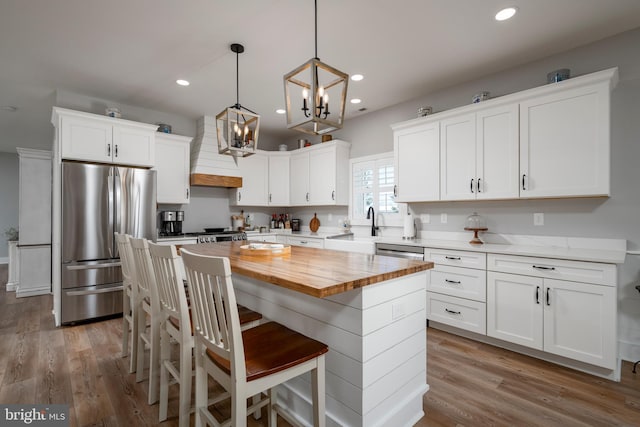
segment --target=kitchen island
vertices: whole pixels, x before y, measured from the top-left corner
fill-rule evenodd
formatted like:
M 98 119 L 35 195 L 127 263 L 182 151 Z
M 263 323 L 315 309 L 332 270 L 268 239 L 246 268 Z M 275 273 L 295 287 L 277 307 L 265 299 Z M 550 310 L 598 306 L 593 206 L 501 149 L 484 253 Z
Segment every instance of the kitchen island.
M 423 415 L 422 397 L 428 389 L 426 370 L 426 298 L 427 270 L 433 267 L 433 263 L 389 257 L 292 246 L 290 255 L 268 257 L 245 255 L 240 247 L 247 242 L 225 242 L 209 244 L 188 245 L 183 248 L 198 254 L 229 257 L 238 303 L 261 313 L 266 318 L 283 324 L 299 332 L 328 344 L 330 350 L 326 357 L 326 418 L 328 426 L 407 426 L 415 424 Z M 308 426 L 312 420 L 309 376 L 302 376 L 286 383 L 278 389 L 279 401 Z

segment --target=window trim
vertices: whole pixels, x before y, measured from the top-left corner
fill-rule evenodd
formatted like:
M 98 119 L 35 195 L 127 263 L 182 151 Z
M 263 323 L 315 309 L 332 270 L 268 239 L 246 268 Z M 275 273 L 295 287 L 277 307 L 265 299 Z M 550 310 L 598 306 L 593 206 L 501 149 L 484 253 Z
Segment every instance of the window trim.
M 393 165 L 394 155 L 394 151 L 381 153 L 355 158 L 351 158 L 349 164 L 349 197 L 348 214 L 352 225 L 357 226 L 370 226 L 372 221 L 355 217 L 353 210 L 354 184 L 353 180 L 354 164 L 368 162 L 372 162 L 391 159 Z M 403 215 L 406 215 L 407 209 L 406 203 L 397 203 L 398 207 L 398 213 L 390 217 L 389 214 L 383 213 L 375 212 L 377 226 L 386 227 L 403 227 Z M 394 184 L 397 176 L 397 172 L 394 165 Z M 373 200 L 377 200 L 379 194 L 375 194 Z

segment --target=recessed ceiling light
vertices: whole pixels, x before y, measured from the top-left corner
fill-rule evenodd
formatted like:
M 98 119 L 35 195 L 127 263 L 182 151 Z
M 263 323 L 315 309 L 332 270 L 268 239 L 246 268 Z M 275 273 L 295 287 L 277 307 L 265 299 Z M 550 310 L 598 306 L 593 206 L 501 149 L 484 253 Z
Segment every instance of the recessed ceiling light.
M 353 104 L 358 104 L 362 102 L 361 99 L 357 98 L 354 98 L 349 101 Z
M 351 76 L 351 80 L 354 81 L 360 81 L 364 78 L 362 74 L 355 74 Z
M 18 109 L 17 107 L 9 105 L 5 105 L 7 106 L 0 106 L 0 110 L 4 111 L 13 112 L 17 111 Z
M 514 16 L 517 12 L 517 8 L 513 7 L 509 7 L 503 9 L 496 13 L 495 18 L 496 20 L 501 21 L 507 20 Z
M 276 112 L 278 114 L 285 114 L 286 112 L 286 110 L 282 109 L 277 109 Z
M 186 80 L 182 79 L 175 80 L 178 85 L 185 86 L 189 86 L 190 84 L 190 82 Z

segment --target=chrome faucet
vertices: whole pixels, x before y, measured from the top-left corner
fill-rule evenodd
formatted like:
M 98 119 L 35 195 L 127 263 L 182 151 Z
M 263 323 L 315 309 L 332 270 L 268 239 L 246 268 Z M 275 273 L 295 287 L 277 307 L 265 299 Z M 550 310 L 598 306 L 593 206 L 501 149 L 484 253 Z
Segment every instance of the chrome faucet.
M 366 219 L 370 219 L 372 220 L 371 231 L 371 236 L 376 236 L 376 230 L 380 229 L 375 224 L 375 214 L 373 206 L 370 206 L 367 212 L 367 214 Z

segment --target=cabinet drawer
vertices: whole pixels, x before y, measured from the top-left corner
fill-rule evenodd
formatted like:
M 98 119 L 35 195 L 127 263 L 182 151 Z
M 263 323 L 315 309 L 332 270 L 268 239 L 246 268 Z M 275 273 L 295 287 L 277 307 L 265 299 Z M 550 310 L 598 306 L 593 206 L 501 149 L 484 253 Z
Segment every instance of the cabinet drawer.
M 485 303 L 429 292 L 427 292 L 427 319 L 481 334 L 486 334 L 486 310 Z
M 289 236 L 288 241 L 290 245 L 303 246 L 316 248 L 320 248 L 320 249 L 324 248 L 324 244 L 323 239 L 314 238 L 300 237 L 295 237 Z
M 480 269 L 486 269 L 486 254 L 477 252 L 463 251 L 440 249 L 425 248 L 424 255 L 425 261 L 431 261 L 438 265 L 444 265 Z
M 617 273 L 616 266 L 612 264 L 595 263 L 589 262 L 543 258 L 529 257 L 495 254 L 489 254 L 487 260 L 487 270 L 510 273 L 561 280 L 574 281 L 612 286 L 616 286 L 617 280 Z
M 470 299 L 482 302 L 486 302 L 486 273 L 482 270 L 437 265 L 430 273 L 430 278 L 427 285 L 427 290 L 438 293 Z

